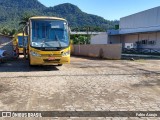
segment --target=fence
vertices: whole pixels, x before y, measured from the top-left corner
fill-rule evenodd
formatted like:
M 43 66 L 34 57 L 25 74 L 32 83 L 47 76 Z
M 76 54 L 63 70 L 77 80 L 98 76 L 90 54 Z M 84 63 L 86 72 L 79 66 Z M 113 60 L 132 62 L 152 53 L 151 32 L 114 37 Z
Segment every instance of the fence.
M 96 57 L 108 59 L 121 59 L 122 47 L 122 45 L 120 44 L 109 44 L 105 45 L 73 45 L 72 48 L 72 54 L 74 55 L 83 56 Z
M 156 48 L 158 49 L 154 48 L 155 49 L 151 48 L 140 48 L 136 49 L 134 48 L 130 49 L 124 48 L 123 51 L 123 53 L 134 54 L 145 54 L 156 55 L 160 55 L 160 49 Z

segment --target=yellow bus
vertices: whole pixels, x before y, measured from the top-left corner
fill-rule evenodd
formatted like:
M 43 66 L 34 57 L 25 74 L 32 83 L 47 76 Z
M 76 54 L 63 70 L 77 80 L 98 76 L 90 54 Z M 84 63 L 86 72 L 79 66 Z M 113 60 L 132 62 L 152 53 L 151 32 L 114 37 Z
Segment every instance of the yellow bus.
M 52 17 L 31 17 L 29 20 L 28 24 L 24 30 L 25 31 L 26 31 L 28 38 L 27 46 L 25 46 L 27 51 L 27 55 L 29 59 L 29 64 L 30 66 L 37 65 L 57 65 L 62 66 L 62 64 L 70 63 L 70 44 L 69 31 L 68 24 L 66 20 L 62 18 Z
M 27 36 L 25 34 L 23 35 L 23 33 L 19 33 L 14 36 L 13 45 L 14 45 L 14 49 L 18 55 L 23 54 L 23 38 L 25 39 L 27 39 Z M 23 37 L 23 36 L 25 36 Z

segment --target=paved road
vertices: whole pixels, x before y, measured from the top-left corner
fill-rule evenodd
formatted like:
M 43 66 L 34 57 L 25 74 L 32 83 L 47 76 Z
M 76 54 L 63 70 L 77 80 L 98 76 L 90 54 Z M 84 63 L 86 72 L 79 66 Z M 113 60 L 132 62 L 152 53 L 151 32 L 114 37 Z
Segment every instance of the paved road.
M 120 61 L 102 60 L 85 58 L 71 57 L 71 64 L 60 67 L 52 66 L 39 66 L 31 68 L 25 61 L 21 59 L 3 64 L 0 64 L 0 111 L 4 110 L 9 111 L 65 111 L 110 111 L 154 111 L 160 111 L 160 60 L 142 60 L 130 61 L 124 60 Z M 127 119 L 131 120 L 134 118 L 116 118 L 119 119 Z M 90 118 L 91 120 L 94 119 L 106 119 L 106 118 Z M 70 120 L 75 118 L 67 118 Z M 77 118 L 81 120 L 83 118 Z M 113 118 L 107 118 L 108 120 Z M 146 120 L 149 118 L 144 118 Z

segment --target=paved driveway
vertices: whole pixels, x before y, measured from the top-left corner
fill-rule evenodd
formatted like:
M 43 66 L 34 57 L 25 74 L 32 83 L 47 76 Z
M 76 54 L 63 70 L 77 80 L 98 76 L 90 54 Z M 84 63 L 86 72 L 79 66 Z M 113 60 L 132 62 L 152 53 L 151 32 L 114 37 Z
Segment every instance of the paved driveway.
M 71 64 L 60 67 L 52 66 L 39 66 L 31 68 L 25 61 L 21 59 L 13 62 L 14 61 L 3 64 L 0 64 L 0 111 L 54 111 L 95 111 L 148 111 L 160 111 L 160 60 L 146 60 L 128 61 L 124 60 L 120 61 L 102 60 L 85 58 L 71 57 Z

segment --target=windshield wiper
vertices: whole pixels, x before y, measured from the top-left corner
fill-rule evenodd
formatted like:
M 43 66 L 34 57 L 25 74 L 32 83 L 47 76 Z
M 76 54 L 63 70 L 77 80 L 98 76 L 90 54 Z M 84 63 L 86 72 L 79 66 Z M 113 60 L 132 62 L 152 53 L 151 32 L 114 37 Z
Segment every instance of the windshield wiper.
M 60 49 L 62 46 L 59 39 L 57 35 L 55 35 L 55 40 L 58 42 Z
M 45 41 L 44 41 L 41 43 L 41 47 L 44 47 L 45 43 Z

